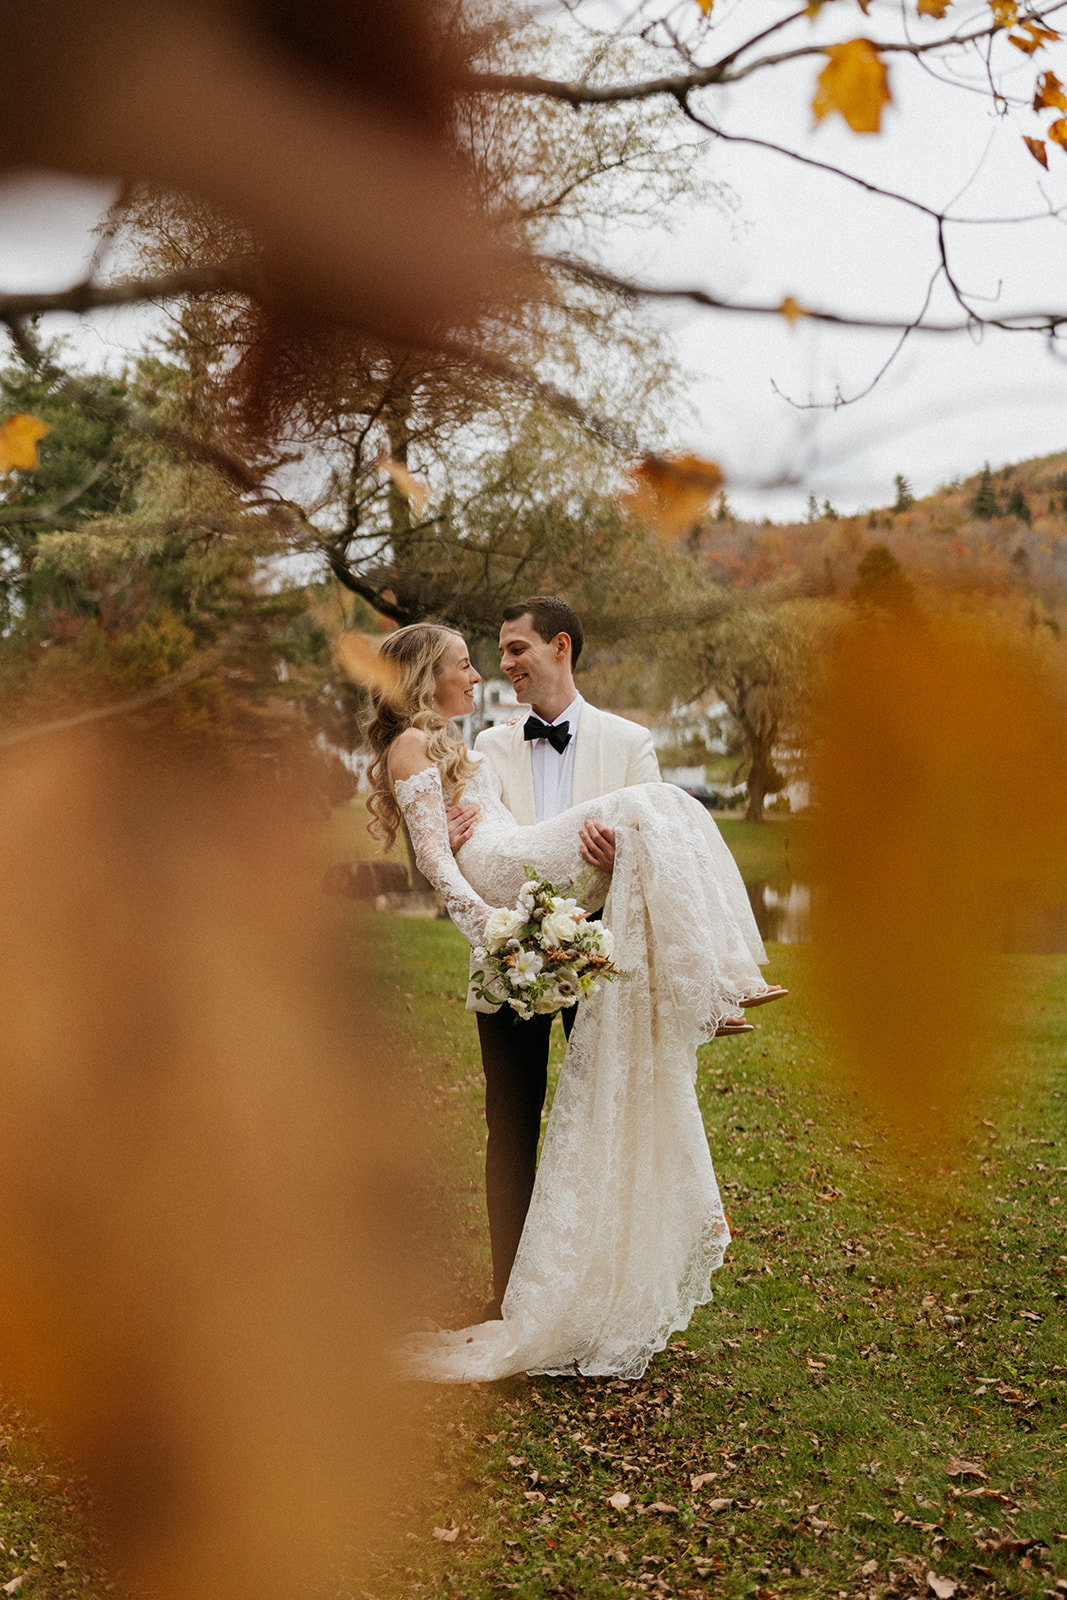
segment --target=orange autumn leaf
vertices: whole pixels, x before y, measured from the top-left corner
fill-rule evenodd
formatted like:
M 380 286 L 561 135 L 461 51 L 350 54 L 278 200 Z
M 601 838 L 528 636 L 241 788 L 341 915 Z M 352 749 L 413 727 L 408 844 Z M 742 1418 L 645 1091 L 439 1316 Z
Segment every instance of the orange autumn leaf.
M 1004 28 L 1012 26 L 1018 21 L 1018 12 L 1016 0 L 990 0 L 990 6 L 993 16 L 994 28 Z
M 51 431 L 50 426 L 31 414 L 18 413 L 0 425 L 0 474 L 15 469 L 31 471 L 36 469 L 39 463 L 38 442 Z
M 696 0 L 696 2 L 705 16 L 710 15 L 713 8 L 714 0 Z
M 356 631 L 348 631 L 342 634 L 337 644 L 337 655 L 343 669 L 354 680 L 390 699 L 399 686 L 399 671 L 395 664 L 381 654 L 378 645 Z
M 869 15 L 869 8 L 872 0 L 857 0 L 860 8 L 865 16 Z
M 1059 904 L 1067 892 L 1067 816 L 1060 800 L 1067 785 L 1067 720 L 1055 662 L 994 624 L 925 620 L 920 623 L 856 627 L 845 637 L 829 668 L 814 778 L 819 800 L 817 879 L 824 893 L 813 945 L 826 998 L 828 1024 L 837 1028 L 854 1070 L 883 1117 L 911 1134 L 961 1133 L 978 1110 L 992 1077 L 990 1048 L 1014 1023 L 1015 998 L 997 982 L 1006 929 L 1043 906 Z M 1026 773 L 1027 819 L 1023 829 L 1005 829 L 998 775 L 987 755 L 989 726 L 1005 731 L 997 770 Z
M 420 515 L 429 497 L 429 490 L 427 486 L 415 478 L 404 464 L 384 455 L 379 458 L 378 464 L 412 506 L 416 515 Z
M 1058 42 L 1061 36 L 1058 32 L 1041 23 L 1031 19 L 1023 22 L 1022 26 L 1024 30 L 1030 33 L 1034 39 L 1043 42 Z
M 1027 37 L 1016 34 L 1009 34 L 1008 42 L 1028 55 L 1043 47 L 1041 41 L 1032 37 Z
M 943 19 L 952 0 L 918 0 L 917 9 L 917 15 L 922 16 L 927 15 L 939 20 Z
M 623 509 L 637 520 L 650 524 L 666 539 L 676 539 L 686 533 L 706 511 L 714 494 L 721 489 L 724 479 L 721 469 L 714 463 L 692 454 L 681 454 L 669 457 L 649 455 L 628 470 L 629 485 L 619 498 Z
M 1054 72 L 1048 70 L 1038 79 L 1033 104 L 1034 111 L 1046 108 L 1054 108 L 1067 111 L 1067 95 L 1062 84 Z
M 792 326 L 798 320 L 811 314 L 802 307 L 792 295 L 787 295 L 778 309 Z
M 1060 117 L 1054 121 L 1047 130 L 1048 137 L 1063 148 L 1067 150 L 1067 118 Z
M 1023 136 L 1024 142 L 1035 159 L 1047 170 L 1048 166 L 1046 147 L 1044 141 L 1032 138 L 1028 136 Z
M 858 133 L 875 133 L 880 131 L 882 107 L 891 100 L 886 68 L 873 44 L 864 37 L 826 47 L 825 53 L 831 59 L 820 74 L 812 106 L 816 122 L 835 111 L 842 115 L 850 127 Z

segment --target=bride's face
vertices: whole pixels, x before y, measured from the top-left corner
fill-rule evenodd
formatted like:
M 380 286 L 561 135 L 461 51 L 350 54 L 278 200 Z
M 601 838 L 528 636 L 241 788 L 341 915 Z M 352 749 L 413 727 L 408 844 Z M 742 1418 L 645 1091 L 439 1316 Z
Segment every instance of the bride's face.
M 435 672 L 434 704 L 437 711 L 447 719 L 462 717 L 474 709 L 474 687 L 481 681 L 480 675 L 472 665 L 466 644 L 459 635 L 452 637 Z

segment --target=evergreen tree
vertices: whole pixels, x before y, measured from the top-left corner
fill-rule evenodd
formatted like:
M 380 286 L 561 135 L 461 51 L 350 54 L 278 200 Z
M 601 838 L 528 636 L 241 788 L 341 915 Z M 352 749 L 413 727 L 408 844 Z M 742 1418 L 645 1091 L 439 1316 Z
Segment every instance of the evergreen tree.
M 895 476 L 896 499 L 893 509 L 894 513 L 906 512 L 914 506 L 915 501 L 908 482 L 905 476 L 901 474 Z
M 812 524 L 818 522 L 820 518 L 818 503 L 814 493 L 810 493 L 808 498 L 807 517 L 808 524 Z
M 1012 490 L 1005 507 L 1005 516 L 1015 516 L 1029 525 L 1031 521 L 1031 512 L 1021 487 L 1016 485 Z
M 999 504 L 993 484 L 992 474 L 987 461 L 980 478 L 979 486 L 970 508 L 972 515 L 983 520 L 990 520 L 1000 514 Z
M 828 498 L 823 501 L 822 515 L 824 519 L 831 521 L 837 521 L 839 514 Z
M 914 588 L 896 558 L 885 544 L 871 545 L 857 566 L 857 580 L 851 592 L 853 600 L 865 609 L 889 612 L 902 617 L 914 612 L 915 596 Z

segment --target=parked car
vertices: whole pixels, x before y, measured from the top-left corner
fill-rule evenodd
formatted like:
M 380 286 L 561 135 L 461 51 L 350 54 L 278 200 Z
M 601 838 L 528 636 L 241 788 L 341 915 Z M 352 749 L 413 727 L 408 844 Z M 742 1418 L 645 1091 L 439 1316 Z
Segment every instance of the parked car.
M 710 810 L 721 810 L 730 809 L 739 804 L 744 795 L 745 789 L 744 785 L 737 785 L 726 788 L 717 788 L 704 783 L 677 785 Z

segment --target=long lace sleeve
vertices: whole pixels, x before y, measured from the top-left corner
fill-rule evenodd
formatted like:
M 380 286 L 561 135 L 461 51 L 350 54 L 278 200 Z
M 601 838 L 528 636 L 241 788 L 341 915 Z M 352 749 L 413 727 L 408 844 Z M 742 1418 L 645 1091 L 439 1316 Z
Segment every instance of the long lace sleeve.
M 447 823 L 440 774 L 436 767 L 430 766 L 407 779 L 395 782 L 394 792 L 409 832 L 419 869 L 443 897 L 450 917 L 473 947 L 482 943 L 491 908 L 473 889 L 460 872 L 449 845 Z

